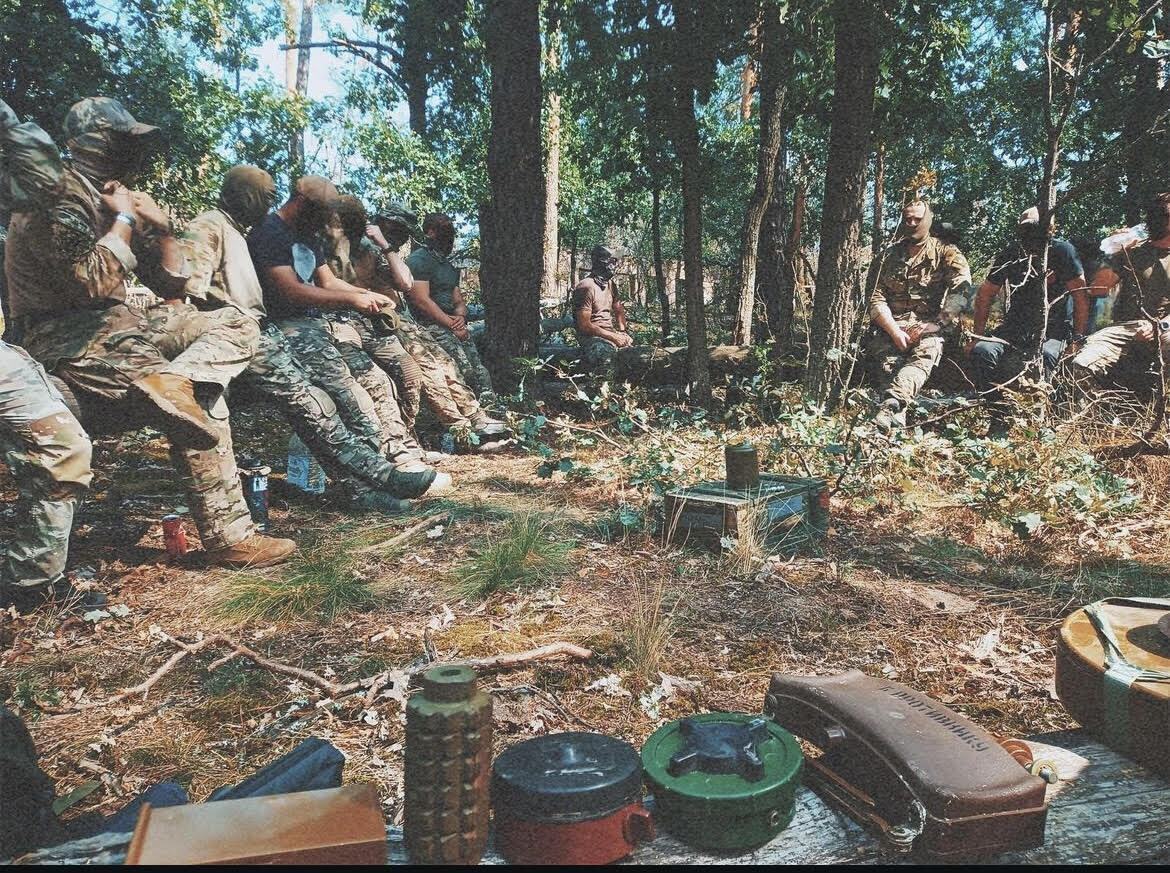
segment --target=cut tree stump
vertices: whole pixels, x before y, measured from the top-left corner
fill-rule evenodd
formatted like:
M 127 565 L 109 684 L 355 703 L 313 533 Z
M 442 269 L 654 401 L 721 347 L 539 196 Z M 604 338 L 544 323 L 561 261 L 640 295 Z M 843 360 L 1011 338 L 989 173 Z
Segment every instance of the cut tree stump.
M 1066 731 L 1029 738 L 1036 759 L 1054 763 L 1062 781 L 1048 789 L 1049 809 L 1044 847 L 979 860 L 1000 864 L 1109 864 L 1170 862 L 1170 783 L 1101 745 L 1082 731 Z M 754 852 L 737 855 L 717 855 L 690 849 L 665 832 L 636 851 L 627 864 L 824 864 L 913 863 L 914 859 L 883 855 L 877 839 L 850 819 L 825 805 L 815 793 L 802 787 L 797 794 L 793 823 L 770 843 Z M 96 836 L 24 856 L 17 864 L 122 864 L 130 834 Z M 401 829 L 392 826 L 387 833 L 389 864 L 407 864 Z M 504 863 L 490 846 L 483 863 Z

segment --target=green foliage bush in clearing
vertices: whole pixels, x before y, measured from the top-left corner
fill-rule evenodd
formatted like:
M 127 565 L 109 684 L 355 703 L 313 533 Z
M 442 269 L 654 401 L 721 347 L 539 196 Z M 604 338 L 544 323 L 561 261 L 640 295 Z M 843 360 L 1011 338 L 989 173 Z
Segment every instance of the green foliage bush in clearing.
M 567 557 L 574 544 L 567 536 L 562 526 L 554 520 L 535 512 L 526 512 L 514 516 L 497 535 L 487 537 L 477 555 L 460 568 L 456 575 L 459 591 L 466 597 L 481 598 L 497 591 L 529 587 L 553 581 L 563 573 L 568 565 Z

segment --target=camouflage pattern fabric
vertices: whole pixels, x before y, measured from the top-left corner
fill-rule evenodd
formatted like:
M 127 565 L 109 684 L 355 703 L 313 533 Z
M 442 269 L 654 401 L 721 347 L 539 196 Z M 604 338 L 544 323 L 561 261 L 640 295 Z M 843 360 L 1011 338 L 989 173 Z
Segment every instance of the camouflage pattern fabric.
M 41 128 L 32 122 L 22 122 L 5 102 L 0 101 L 0 211 L 20 211 L 52 203 L 60 194 L 64 172 L 64 168 L 58 147 Z
M 0 588 L 8 586 L 30 589 L 48 586 L 62 578 L 65 569 L 75 506 L 91 482 L 91 443 L 82 426 L 70 412 L 42 368 L 24 350 L 0 341 L 0 450 L 20 489 L 16 510 L 17 527 L 0 553 Z
M 477 427 L 487 417 L 475 395 L 460 376 L 456 363 L 434 339 L 426 328 L 411 320 L 402 319 L 396 332 L 405 350 L 414 360 L 422 372 L 422 385 L 423 397 L 444 427 L 451 428 Z
M 886 248 L 871 265 L 866 287 L 869 292 L 869 310 L 872 317 L 876 308 L 886 304 L 896 318 L 913 314 L 923 321 L 933 320 L 944 310 L 954 316 L 966 307 L 966 293 L 971 283 L 971 272 L 966 258 L 956 246 L 943 243 L 934 237 L 928 237 L 916 254 L 910 254 L 906 241 L 898 241 Z
M 490 394 L 492 390 L 491 377 L 481 359 L 477 348 L 472 338 L 461 340 L 447 328 L 439 325 L 431 324 L 424 327 L 430 336 L 454 362 L 462 379 L 476 395 Z
M 335 340 L 340 344 L 347 344 L 361 350 L 392 378 L 396 387 L 402 419 L 408 431 L 413 432 L 421 402 L 423 374 L 419 366 L 407 352 L 397 335 L 378 333 L 368 317 L 356 312 L 335 312 L 328 316 L 331 331 Z
M 268 322 L 261 330 L 259 349 L 248 368 L 239 379 L 240 383 L 259 393 L 278 408 L 333 480 L 338 483 L 353 497 L 373 489 L 387 490 L 395 471 L 394 466 L 365 441 L 348 428 L 338 413 L 338 408 L 328 393 L 312 384 L 312 375 L 295 357 L 287 339 L 278 327 Z
M 865 358 L 877 391 L 884 396 L 898 400 L 903 408 L 907 407 L 918 395 L 935 368 L 941 360 L 944 348 L 944 338 L 937 334 L 925 336 L 904 352 L 899 352 L 887 334 L 878 328 L 870 333 L 865 346 Z M 898 319 L 900 326 L 906 329 L 918 322 L 912 317 Z
M 188 304 L 160 304 L 140 315 L 121 303 L 100 310 L 80 309 L 35 324 L 25 336 L 27 350 L 81 396 L 106 400 L 100 410 L 120 429 L 139 425 L 134 406 L 126 402 L 126 390 L 134 381 L 151 372 L 164 372 L 186 377 L 197 383 L 197 395 L 219 433 L 219 446 L 207 451 L 171 448 L 171 458 L 187 491 L 187 501 L 205 549 L 216 550 L 234 545 L 254 533 L 236 468 L 223 388 L 248 366 L 259 338 L 256 321 L 233 307 L 203 314 Z
M 589 337 L 582 347 L 580 359 L 582 365 L 588 372 L 600 374 L 612 369 L 612 364 L 618 350 L 614 344 L 599 337 Z
M 1138 332 L 1149 321 L 1135 320 L 1115 324 L 1097 331 L 1086 338 L 1083 346 L 1071 360 L 1072 374 L 1078 381 L 1088 378 L 1100 383 L 1111 383 L 1131 388 L 1136 387 L 1156 366 L 1156 342 L 1139 340 Z M 1170 363 L 1170 332 L 1162 332 L 1160 338 L 1162 359 Z

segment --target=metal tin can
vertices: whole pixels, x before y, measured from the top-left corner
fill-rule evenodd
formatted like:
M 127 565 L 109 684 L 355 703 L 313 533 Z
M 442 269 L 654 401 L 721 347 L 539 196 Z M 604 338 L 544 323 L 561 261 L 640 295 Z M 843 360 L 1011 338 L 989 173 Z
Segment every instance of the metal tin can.
M 759 488 L 760 476 L 758 454 L 756 448 L 749 443 L 734 445 L 726 445 L 725 451 L 726 485 L 729 491 L 745 491 Z
M 452 665 L 434 667 L 423 674 L 423 691 L 412 696 L 407 705 L 404 779 L 405 785 L 404 841 L 412 864 L 477 864 L 485 847 L 489 827 L 492 736 L 492 698 L 477 686 L 475 670 L 465 666 Z
M 666 724 L 649 738 L 640 752 L 646 779 L 655 799 L 657 823 L 683 841 L 698 848 L 743 852 L 767 843 L 789 824 L 795 811 L 795 794 L 803 766 L 803 755 L 793 736 L 770 720 L 757 716 L 733 713 L 707 713 Z
M 165 544 L 167 553 L 175 558 L 186 554 L 188 550 L 186 535 L 182 525 L 182 517 L 176 514 L 168 514 L 162 518 L 162 524 Z
M 624 741 L 594 733 L 570 732 L 538 737 L 515 745 L 504 751 L 493 765 L 492 793 L 497 848 L 510 864 L 585 865 L 613 863 L 630 854 L 638 843 L 654 838 L 653 821 L 642 803 L 641 761 L 636 750 Z
M 246 502 L 252 519 L 257 529 L 262 532 L 269 531 L 268 477 L 272 469 L 253 458 L 240 458 L 237 463 Z

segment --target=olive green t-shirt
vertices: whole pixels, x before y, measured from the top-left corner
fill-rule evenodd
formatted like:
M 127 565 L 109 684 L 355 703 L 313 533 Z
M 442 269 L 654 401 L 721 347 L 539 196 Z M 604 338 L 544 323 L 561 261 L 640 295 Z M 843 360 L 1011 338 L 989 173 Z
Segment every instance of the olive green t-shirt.
M 460 271 L 446 258 L 428 247 L 418 247 L 405 259 L 415 281 L 428 281 L 431 299 L 448 315 L 455 314 L 454 292 L 460 282 Z

